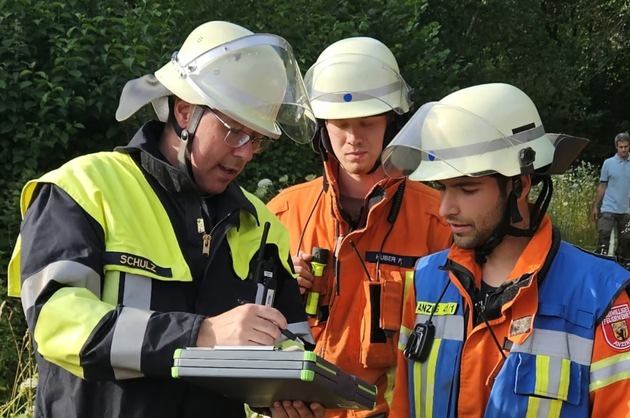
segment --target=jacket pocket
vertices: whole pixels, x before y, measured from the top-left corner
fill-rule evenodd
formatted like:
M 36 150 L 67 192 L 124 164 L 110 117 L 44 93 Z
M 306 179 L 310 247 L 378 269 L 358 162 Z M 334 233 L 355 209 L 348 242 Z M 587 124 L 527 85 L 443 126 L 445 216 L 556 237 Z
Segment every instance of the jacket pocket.
M 361 347 L 360 360 L 364 367 L 389 367 L 396 364 L 396 345 L 395 336 L 400 327 L 403 293 L 404 287 L 400 273 L 396 272 L 381 273 L 381 282 L 364 282 L 363 289 L 366 302 L 362 319 L 360 335 L 361 341 Z
M 572 405 L 579 405 L 581 400 L 582 376 L 582 366 L 566 358 L 539 354 L 535 355 L 520 353 L 514 353 L 517 357 L 516 377 L 514 390 L 517 395 L 538 397 L 566 402 Z

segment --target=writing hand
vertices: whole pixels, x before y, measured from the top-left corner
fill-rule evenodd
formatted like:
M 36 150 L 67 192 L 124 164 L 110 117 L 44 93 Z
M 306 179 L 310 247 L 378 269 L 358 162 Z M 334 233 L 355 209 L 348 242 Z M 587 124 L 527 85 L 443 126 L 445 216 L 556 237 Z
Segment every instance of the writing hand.
M 235 346 L 252 345 L 272 345 L 281 335 L 280 328 L 287 328 L 287 320 L 277 309 L 263 305 L 251 304 L 244 304 L 217 316 L 203 319 L 197 339 L 197 347 L 213 347 L 217 345 L 231 345 Z

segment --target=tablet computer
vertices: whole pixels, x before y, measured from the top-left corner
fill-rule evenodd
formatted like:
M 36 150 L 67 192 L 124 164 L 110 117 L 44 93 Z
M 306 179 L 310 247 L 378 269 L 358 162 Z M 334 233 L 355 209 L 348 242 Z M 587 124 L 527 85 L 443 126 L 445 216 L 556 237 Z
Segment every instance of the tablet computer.
M 206 387 L 214 392 L 243 402 L 255 408 L 265 408 L 271 406 L 275 401 L 300 400 L 306 403 L 318 402 L 328 409 L 350 409 L 354 410 L 373 409 L 376 401 L 376 387 L 346 373 L 335 365 L 323 359 L 310 351 L 290 351 L 277 349 L 273 347 L 217 347 L 213 348 L 192 348 L 180 349 L 175 352 L 172 373 L 173 377 Z

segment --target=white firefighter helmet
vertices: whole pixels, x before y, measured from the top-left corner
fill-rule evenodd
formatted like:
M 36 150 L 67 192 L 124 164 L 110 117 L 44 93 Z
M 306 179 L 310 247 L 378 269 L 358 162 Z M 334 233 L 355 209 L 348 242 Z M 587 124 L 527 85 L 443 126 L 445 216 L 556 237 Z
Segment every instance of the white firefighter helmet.
M 565 172 L 589 140 L 561 134 L 546 134 L 537 109 L 529 97 L 519 89 L 511 85 L 498 83 L 473 86 L 457 91 L 436 102 L 427 103 L 421 107 L 386 148 L 383 152 L 383 165 L 387 174 L 393 177 L 408 176 L 412 180 L 424 181 L 439 180 L 463 176 L 482 176 L 497 173 L 510 177 L 522 174 L 559 174 Z
M 315 131 L 315 122 L 300 71 L 290 46 L 283 38 L 269 34 L 254 34 L 245 28 L 228 22 L 212 21 L 203 24 L 192 31 L 179 50 L 172 55 L 172 59 L 152 75 L 129 81 L 123 90 L 117 115 L 118 120 L 125 120 L 147 103 L 152 102 L 159 118 L 164 121 L 168 115 L 166 103 L 166 96 L 174 95 L 187 102 L 216 109 L 252 130 L 273 138 L 278 138 L 283 131 L 297 142 L 305 143 L 311 140 Z
M 306 88 L 316 117 L 320 119 L 342 119 L 371 116 L 391 111 L 402 114 L 408 111 L 411 105 L 410 88 L 401 76 L 397 62 L 391 51 L 380 41 L 367 37 L 354 37 L 337 41 L 325 49 L 319 56 L 316 62 L 305 75 Z

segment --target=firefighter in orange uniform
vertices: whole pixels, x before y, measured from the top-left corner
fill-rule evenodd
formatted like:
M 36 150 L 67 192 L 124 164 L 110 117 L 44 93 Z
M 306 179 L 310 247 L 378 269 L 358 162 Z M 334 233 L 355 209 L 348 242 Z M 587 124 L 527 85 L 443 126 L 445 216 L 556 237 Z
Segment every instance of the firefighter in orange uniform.
M 383 148 L 399 130 L 411 105 L 410 90 L 401 76 L 394 56 L 384 44 L 372 38 L 356 37 L 338 41 L 326 48 L 306 74 L 305 81 L 320 128 L 319 137 L 314 144 L 324 160 L 324 176 L 284 190 L 267 205 L 290 231 L 293 259 L 300 285 L 304 291 L 313 334 L 317 342 L 316 353 L 347 371 L 378 387 L 377 407 L 372 411 L 327 411 L 327 417 L 387 417 L 394 381 L 394 370 L 406 275 L 409 285 L 414 265 L 419 257 L 448 247 L 451 238 L 447 226 L 438 216 L 439 194 L 428 186 L 403 179 L 390 179 L 385 176 L 379 158 Z M 313 260 L 312 254 L 317 246 L 329 253 L 328 260 Z M 315 261 L 324 266 L 323 273 L 312 269 Z
M 564 173 L 588 141 L 582 138 L 546 133 L 534 103 L 520 90 L 508 84 L 487 84 L 459 90 L 439 101 L 423 105 L 381 156 L 387 173 L 393 177 L 408 176 L 410 180 L 436 181 L 441 192 L 440 214 L 447 220 L 453 233 L 454 245 L 448 250 L 420 259 L 415 269 L 413 290 L 408 293 L 401 332 L 396 383 L 391 417 L 461 418 L 490 417 L 630 417 L 630 302 L 627 292 L 630 273 L 610 260 L 587 253 L 561 240 L 560 233 L 545 214 L 552 195 L 551 175 Z M 529 202 L 530 192 L 539 196 Z

